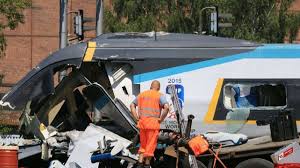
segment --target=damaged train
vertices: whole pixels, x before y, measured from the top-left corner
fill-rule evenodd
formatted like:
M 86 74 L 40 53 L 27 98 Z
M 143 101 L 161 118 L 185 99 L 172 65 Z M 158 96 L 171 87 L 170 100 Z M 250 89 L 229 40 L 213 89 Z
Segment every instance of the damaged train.
M 41 124 L 54 127 L 58 132 L 70 131 L 75 129 L 81 131 L 85 130 L 91 122 L 127 139 L 132 139 L 137 133 L 136 122 L 131 115 L 128 107 L 138 93 L 148 89 L 152 80 L 158 80 L 161 84 L 161 92 L 169 95 L 168 85 L 175 85 L 183 112 L 187 116 L 191 114 L 195 116 L 193 122 L 191 134 L 205 133 L 210 130 L 234 133 L 242 133 L 248 136 L 253 137 L 269 134 L 269 126 L 256 126 L 256 121 L 271 117 L 273 112 L 290 108 L 294 109 L 296 120 L 300 120 L 298 97 L 300 93 L 300 75 L 299 71 L 300 55 L 300 46 L 283 44 L 261 44 L 235 39 L 196 35 L 159 32 L 152 32 L 148 33 L 114 33 L 104 34 L 88 41 L 69 46 L 52 54 L 35 67 L 21 80 L 1 99 L 0 104 L 9 108 L 23 110 L 20 129 L 24 135 L 32 135 L 44 139 L 40 129 Z M 162 125 L 162 129 L 178 130 L 175 111 L 171 110 L 166 120 Z M 57 83 L 58 74 L 64 70 L 65 76 Z

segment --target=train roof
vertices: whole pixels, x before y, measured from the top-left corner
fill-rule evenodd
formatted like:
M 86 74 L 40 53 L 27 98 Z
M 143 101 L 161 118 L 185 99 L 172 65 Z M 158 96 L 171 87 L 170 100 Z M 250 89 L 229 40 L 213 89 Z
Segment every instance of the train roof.
M 226 48 L 249 47 L 255 47 L 259 46 L 259 44 L 243 40 L 234 39 L 230 38 L 224 38 L 212 36 L 208 36 L 192 34 L 169 33 L 161 32 L 150 32 L 148 33 L 110 33 L 101 35 L 91 40 L 97 43 L 97 47 L 104 48 Z
M 131 60 L 157 59 L 171 59 L 169 58 L 182 59 L 190 58 L 197 59 L 211 59 L 253 50 L 262 44 L 259 44 L 243 40 L 228 38 L 190 34 L 169 33 L 161 32 L 151 32 L 147 33 L 111 33 L 103 34 L 86 42 L 78 43 L 59 50 L 51 54 L 33 69 L 39 70 L 56 63 L 63 63 L 67 61 L 79 67 L 90 42 L 95 43 L 95 52 L 93 56 L 93 60 L 126 60 L 133 61 Z

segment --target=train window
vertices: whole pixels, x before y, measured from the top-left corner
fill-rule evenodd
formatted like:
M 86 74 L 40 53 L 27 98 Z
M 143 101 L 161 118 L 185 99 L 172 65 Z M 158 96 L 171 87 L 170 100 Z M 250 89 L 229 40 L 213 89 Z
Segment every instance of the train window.
M 240 108 L 248 108 L 252 109 L 261 108 L 282 108 L 286 106 L 286 89 L 284 85 L 282 84 L 269 84 L 259 83 L 261 84 L 255 83 L 229 83 L 224 86 L 223 91 L 224 98 L 223 101 L 225 108 L 229 109 Z

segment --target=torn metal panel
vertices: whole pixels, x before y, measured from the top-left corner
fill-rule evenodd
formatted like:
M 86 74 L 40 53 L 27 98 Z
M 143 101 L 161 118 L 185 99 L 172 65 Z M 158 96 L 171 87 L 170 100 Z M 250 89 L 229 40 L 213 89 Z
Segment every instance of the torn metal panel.
M 135 95 L 137 95 L 139 91 L 139 87 L 135 85 L 133 85 L 133 81 L 132 77 L 133 73 L 132 74 L 133 68 L 127 63 L 113 63 L 107 62 L 106 64 L 105 62 L 105 67 L 107 74 L 110 83 L 115 96 L 119 99 L 129 108 L 130 105 L 135 98 L 134 94 Z
M 138 130 L 132 117 L 128 111 L 127 107 L 122 107 L 123 104 L 119 103 L 115 103 L 118 102 L 113 100 L 102 86 L 96 83 L 93 83 L 93 84 L 83 89 L 83 93 L 92 104 L 102 113 L 102 119 L 97 123 L 96 124 L 101 126 L 111 131 L 116 133 L 121 136 L 126 137 L 124 138 L 133 137 L 138 131 Z
M 43 124 L 41 123 L 39 119 L 35 113 L 31 114 L 31 110 L 30 105 L 31 107 L 31 101 L 29 101 L 26 105 L 26 106 L 19 120 L 20 120 L 19 131 L 22 135 L 28 136 L 30 137 L 34 136 L 42 140 L 46 139 L 47 138 L 40 129 Z
M 125 148 L 123 149 L 124 153 L 125 154 L 135 160 L 137 160 L 137 155 L 129 155 L 129 151 L 125 151 L 126 147 L 130 145 L 131 141 L 128 140 L 101 127 L 90 124 L 84 132 L 80 137 L 80 139 L 76 145 L 74 149 L 66 163 L 66 167 L 67 166 L 72 162 L 76 162 L 79 166 L 84 167 L 94 168 L 98 168 L 98 163 L 91 163 L 90 159 L 92 155 L 92 153 L 91 152 L 98 148 L 98 141 L 103 141 L 100 143 L 104 144 L 103 139 L 104 135 L 106 138 L 106 140 L 117 140 L 117 142 L 122 144 Z M 115 142 L 112 144 L 114 145 L 117 143 Z
M 52 123 L 52 122 L 62 107 L 65 102 L 65 100 L 62 100 L 61 102 L 57 104 L 49 111 L 48 116 L 48 123 Z
M 68 156 L 72 153 L 75 147 L 80 139 L 81 135 L 82 135 L 83 131 L 72 130 L 72 131 L 65 132 L 61 133 L 58 133 L 57 136 L 62 137 L 68 137 L 66 138 L 70 139 L 70 141 L 68 149 Z
M 37 115 L 41 122 L 47 125 L 51 124 L 55 120 L 55 116 L 59 115 L 57 114 L 59 113 L 50 113 L 53 108 L 55 107 L 63 101 L 64 101 L 64 103 L 59 110 L 64 110 L 67 115 L 68 113 L 70 120 L 68 121 L 73 121 L 71 119 L 77 119 L 75 112 L 79 111 L 78 110 L 76 102 L 74 95 L 76 92 L 74 94 L 73 90 L 80 85 L 85 84 L 83 83 L 88 84 L 88 80 L 87 82 L 84 77 L 76 70 L 75 70 L 68 75 L 70 76 L 65 77 L 61 82 L 56 88 L 55 90 L 55 94 L 51 95 L 38 111 Z M 62 109 L 65 105 L 67 109 L 66 110 Z M 51 123 L 49 123 L 50 119 L 48 118 L 53 119 Z M 71 126 L 76 124 L 71 122 Z
M 24 159 L 31 156 L 41 153 L 41 146 L 39 145 L 34 145 L 32 146 L 25 146 L 19 147 L 18 156 L 18 158 L 19 160 Z

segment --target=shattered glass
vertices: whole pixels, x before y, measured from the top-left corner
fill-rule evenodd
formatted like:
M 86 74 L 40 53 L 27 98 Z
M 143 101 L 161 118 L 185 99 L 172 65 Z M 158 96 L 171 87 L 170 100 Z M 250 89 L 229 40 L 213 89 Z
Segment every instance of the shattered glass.
M 282 109 L 286 107 L 286 87 L 282 84 L 257 83 L 229 83 L 225 85 L 223 92 L 224 96 L 223 98 L 224 106 L 228 111 L 226 118 L 226 128 L 227 132 L 232 133 L 236 133 L 241 130 L 248 120 L 249 115 L 251 110 L 269 110 Z
M 44 62 L 40 63 L 37 67 L 34 68 L 24 77 L 15 85 L 13 87 L 8 93 L 4 95 L 0 101 L 0 106 L 8 106 L 12 109 L 16 110 L 20 110 L 24 109 L 27 102 L 30 101 L 32 106 L 35 106 L 45 99 L 49 95 L 54 93 L 54 74 L 59 71 L 74 66 L 74 60 L 66 60 L 68 61 L 57 62 L 53 64 L 48 64 Z
M 47 72 L 41 73 L 34 78 L 29 82 L 28 82 L 21 86 L 18 90 L 18 92 L 14 92 L 14 94 L 10 97 L 9 101 L 14 108 L 18 109 L 23 109 L 28 101 L 30 100 L 33 102 L 30 104 L 34 105 L 38 104 L 40 100 L 41 100 L 50 94 L 54 92 L 54 84 L 53 78 L 52 71 L 45 71 Z
M 233 108 L 235 109 L 231 109 L 227 114 L 226 119 L 226 132 L 231 133 L 236 133 L 240 130 L 241 130 L 244 125 L 245 125 L 248 120 L 248 119 L 250 112 L 250 108 Z

